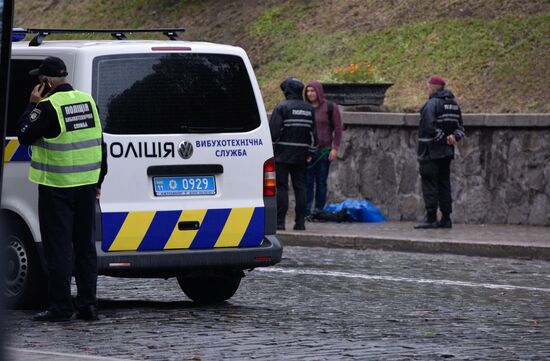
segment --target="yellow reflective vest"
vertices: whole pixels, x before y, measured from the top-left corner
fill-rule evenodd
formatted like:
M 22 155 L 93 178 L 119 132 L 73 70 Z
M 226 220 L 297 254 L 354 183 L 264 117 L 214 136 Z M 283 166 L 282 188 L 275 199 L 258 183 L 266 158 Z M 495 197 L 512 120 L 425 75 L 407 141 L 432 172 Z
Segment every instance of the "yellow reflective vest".
M 75 90 L 64 92 L 57 92 L 41 101 L 50 101 L 56 112 L 61 131 L 57 138 L 41 138 L 32 145 L 32 153 L 29 180 L 38 184 L 62 188 L 93 184 L 98 182 L 101 166 L 102 150 L 101 152 L 102 132 L 101 125 L 96 105 L 91 95 Z

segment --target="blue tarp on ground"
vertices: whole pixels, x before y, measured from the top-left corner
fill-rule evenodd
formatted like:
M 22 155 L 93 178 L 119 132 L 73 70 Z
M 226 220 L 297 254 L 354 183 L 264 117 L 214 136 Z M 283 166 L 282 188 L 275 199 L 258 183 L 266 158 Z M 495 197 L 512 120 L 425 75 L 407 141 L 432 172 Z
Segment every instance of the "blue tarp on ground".
M 378 208 L 368 201 L 367 200 L 347 199 L 339 203 L 331 204 L 325 207 L 324 211 L 334 212 L 338 212 L 344 209 L 346 210 L 346 213 L 350 215 L 354 222 L 383 222 L 386 220 L 385 218 Z

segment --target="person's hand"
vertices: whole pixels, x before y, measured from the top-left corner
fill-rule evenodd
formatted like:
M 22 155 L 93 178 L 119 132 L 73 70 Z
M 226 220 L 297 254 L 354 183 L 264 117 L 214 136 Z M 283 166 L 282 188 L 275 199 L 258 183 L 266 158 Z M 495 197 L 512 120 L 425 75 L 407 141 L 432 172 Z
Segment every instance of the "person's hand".
M 309 163 L 312 161 L 313 157 L 309 155 L 308 155 L 306 159 L 306 162 Z
M 328 156 L 328 160 L 332 162 L 333 161 L 337 158 L 337 149 L 332 148 Z
M 34 87 L 31 93 L 29 101 L 31 103 L 38 103 L 44 99 L 42 96 L 42 93 L 44 89 L 44 83 L 40 83 Z
M 454 134 L 452 134 L 447 137 L 447 144 L 450 145 L 454 145 L 458 142 L 457 141 L 455 137 Z
M 99 200 L 101 195 L 101 188 L 96 188 L 96 199 Z

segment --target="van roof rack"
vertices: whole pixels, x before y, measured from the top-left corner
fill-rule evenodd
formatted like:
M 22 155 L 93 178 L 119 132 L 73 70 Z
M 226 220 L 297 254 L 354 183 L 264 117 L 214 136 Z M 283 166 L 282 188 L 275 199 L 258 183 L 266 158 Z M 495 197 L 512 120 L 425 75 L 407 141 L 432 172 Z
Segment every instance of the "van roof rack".
M 166 36 L 171 40 L 181 40 L 176 32 L 184 32 L 185 28 L 172 28 L 150 29 L 46 29 L 30 28 L 26 29 L 20 29 L 27 34 L 36 34 L 29 44 L 29 46 L 40 46 L 47 35 L 56 34 L 82 34 L 109 33 L 118 40 L 127 40 L 126 33 L 161 33 Z

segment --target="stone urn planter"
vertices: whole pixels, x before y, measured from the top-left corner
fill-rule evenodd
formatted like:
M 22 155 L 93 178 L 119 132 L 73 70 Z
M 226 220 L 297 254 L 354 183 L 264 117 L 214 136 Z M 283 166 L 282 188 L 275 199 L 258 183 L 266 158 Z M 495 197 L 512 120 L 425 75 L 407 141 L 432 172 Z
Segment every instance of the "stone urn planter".
M 367 108 L 366 110 L 379 108 L 383 105 L 386 91 L 394 83 L 323 83 L 324 92 L 327 99 L 345 107 L 350 107 Z

